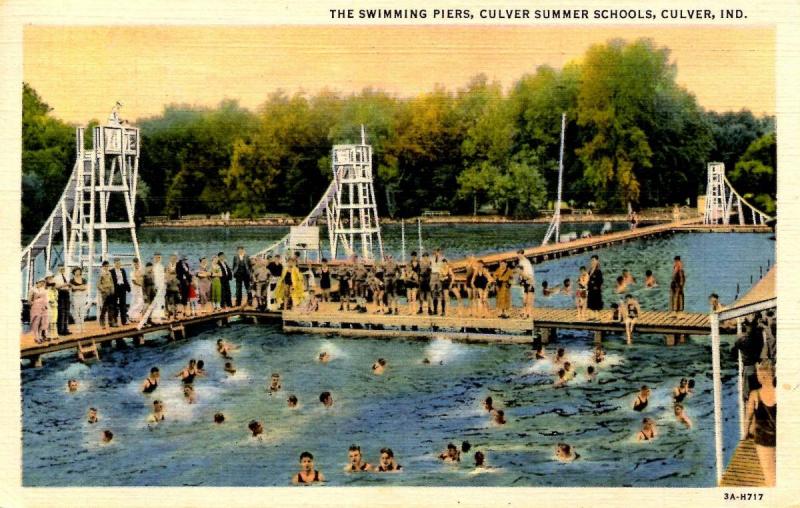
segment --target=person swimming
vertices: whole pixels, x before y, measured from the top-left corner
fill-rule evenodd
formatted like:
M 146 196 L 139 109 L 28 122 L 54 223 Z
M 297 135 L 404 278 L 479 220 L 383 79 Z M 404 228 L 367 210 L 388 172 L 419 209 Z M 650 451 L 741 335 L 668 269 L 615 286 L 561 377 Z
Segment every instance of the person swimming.
M 262 423 L 256 420 L 251 420 L 248 425 L 248 428 L 251 432 L 251 437 L 255 438 L 260 439 L 264 431 L 264 427 Z
M 618 278 L 617 276 L 616 282 L 615 293 L 619 294 L 624 292 L 627 290 L 628 284 L 629 283 L 625 282 L 625 281 L 623 276 L 619 276 Z
M 199 360 L 196 365 L 197 375 L 200 376 L 206 376 L 207 374 L 204 368 L 204 362 L 203 360 Z
M 320 402 L 324 405 L 325 408 L 330 408 L 333 404 L 333 399 L 331 394 L 329 391 L 325 391 L 320 394 L 319 398 Z
M 557 443 L 555 450 L 555 455 L 558 460 L 562 462 L 571 462 L 579 458 L 580 456 L 574 449 L 572 446 L 566 443 Z
M 297 408 L 298 404 L 298 398 L 294 395 L 290 395 L 287 400 L 288 407 L 292 409 Z
M 281 390 L 281 386 L 280 375 L 279 373 L 273 373 L 271 376 L 271 380 L 270 385 L 268 389 L 270 393 L 274 393 Z
M 233 375 L 236 373 L 237 369 L 233 366 L 232 362 L 226 362 L 224 366 L 224 371 L 229 374 Z
M 67 388 L 70 393 L 74 393 L 78 390 L 79 384 L 77 380 L 75 379 L 69 379 L 67 384 Z
M 155 400 L 153 403 L 153 412 L 148 416 L 147 423 L 150 424 L 157 424 L 160 422 L 165 420 L 165 414 L 164 407 L 163 403 L 159 400 Z
M 566 357 L 565 350 L 564 348 L 558 348 L 557 351 L 556 356 L 553 361 L 556 364 L 561 364 L 566 361 Z
M 490 413 L 494 411 L 495 409 L 493 406 L 493 399 L 491 396 L 487 396 L 489 397 L 486 397 L 483 403 L 483 406 L 486 411 Z
M 197 399 L 196 393 L 192 385 L 185 385 L 183 389 L 184 398 L 188 404 L 192 404 L 196 403 Z
M 314 469 L 314 457 L 310 452 L 305 451 L 300 454 L 300 470 L 292 479 L 292 483 L 296 485 L 306 485 L 315 483 L 324 482 L 325 478 L 322 472 Z
M 566 385 L 567 381 L 566 376 L 566 372 L 564 368 L 560 368 L 557 373 L 557 377 L 553 384 L 553 388 L 558 388 Z
M 446 450 L 439 454 L 438 458 L 446 462 L 460 462 L 460 452 L 456 446 L 452 443 L 448 443 Z
M 689 384 L 689 380 L 683 377 L 680 381 L 679 386 L 674 388 L 673 393 L 673 399 L 674 403 L 682 403 L 686 397 L 690 394 Z
M 628 269 L 623 269 L 622 276 L 625 283 L 629 285 L 631 284 L 635 284 L 636 280 Z
M 344 468 L 344 472 L 363 472 L 370 471 L 374 468 L 368 463 L 363 461 L 360 446 L 354 444 L 349 447 L 348 454 L 348 463 Z
M 649 400 L 648 401 L 651 391 L 647 385 L 643 385 L 640 390 L 635 399 L 633 403 L 633 410 L 639 412 L 643 411 L 647 407 Z
M 382 358 L 379 358 L 372 366 L 373 375 L 374 374 L 379 375 L 384 373 L 384 370 L 387 364 L 386 360 Z
M 89 407 L 87 422 L 90 424 L 94 424 L 100 421 L 99 420 L 97 409 L 93 407 L 91 407 L 90 409 Z
M 160 378 L 160 373 L 158 367 L 152 367 L 148 376 L 144 381 L 142 387 L 142 393 L 149 394 L 154 392 L 158 387 L 158 382 Z
M 485 455 L 480 451 L 476 451 L 474 455 L 475 466 L 476 468 L 480 468 L 485 467 Z
M 113 439 L 114 435 L 112 431 L 108 430 L 103 430 L 101 434 L 101 442 L 102 444 L 106 444 L 110 443 Z
M 601 363 L 605 360 L 606 353 L 603 348 L 602 345 L 598 345 L 595 347 L 594 354 L 594 359 L 595 363 Z
M 658 287 L 658 284 L 652 271 L 653 270 L 646 270 L 645 275 L 645 282 L 644 284 L 646 288 L 653 288 Z
M 331 355 L 327 352 L 322 352 L 319 354 L 318 361 L 321 363 L 327 363 L 331 360 Z
M 643 426 L 637 437 L 638 441 L 649 441 L 655 439 L 656 435 L 656 423 L 653 419 L 649 418 L 644 418 L 642 421 Z
M 225 419 L 224 413 L 220 412 L 216 412 L 214 415 L 213 420 L 215 424 L 220 424 L 224 423 Z
M 507 423 L 507 421 L 504 415 L 504 411 L 499 409 L 494 412 L 494 418 L 493 420 L 495 424 L 502 425 Z
M 587 382 L 594 382 L 597 378 L 597 374 L 595 368 L 595 367 L 590 365 L 587 368 L 586 378 L 587 376 Z
M 542 289 L 543 296 L 548 297 L 559 292 L 560 288 L 558 285 L 555 286 L 551 288 L 549 285 L 548 281 L 543 281 L 541 285 Z
M 380 457 L 379 464 L 377 468 L 377 472 L 399 472 L 403 467 L 395 461 L 394 455 L 392 449 L 387 447 L 380 450 Z
M 535 353 L 534 357 L 538 360 L 542 359 L 546 359 L 547 357 L 544 345 L 540 344 Z
M 222 357 L 226 359 L 230 359 L 231 352 L 239 348 L 227 342 L 222 339 L 218 339 L 216 343 L 217 351 Z
M 684 424 L 687 428 L 691 429 L 693 425 L 692 426 L 692 422 L 686 414 L 684 408 L 682 404 L 678 403 L 674 405 L 674 413 L 676 418 L 678 422 Z
M 188 366 L 179 372 L 175 377 L 181 377 L 181 382 L 185 385 L 192 385 L 196 377 L 200 374 L 197 368 L 197 363 L 195 359 L 191 359 L 188 364 Z
M 562 284 L 561 293 L 568 296 L 572 296 L 572 289 L 571 280 L 568 278 L 564 279 L 564 280 Z
M 564 369 L 563 369 L 565 374 L 564 376 L 567 381 L 571 380 L 576 376 L 576 372 L 575 371 L 572 367 L 571 363 L 567 361 L 568 362 L 564 362 Z

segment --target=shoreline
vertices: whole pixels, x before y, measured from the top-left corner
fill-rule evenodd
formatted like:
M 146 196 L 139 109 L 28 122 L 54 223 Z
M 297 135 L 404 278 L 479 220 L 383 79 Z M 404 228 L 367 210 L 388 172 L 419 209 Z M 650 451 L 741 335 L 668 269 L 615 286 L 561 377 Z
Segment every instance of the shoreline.
M 202 228 L 217 227 L 221 228 L 242 227 L 285 227 L 296 226 L 302 222 L 303 217 L 290 217 L 247 219 L 200 218 L 172 219 L 150 217 L 138 226 L 142 228 Z M 436 216 L 412 217 L 405 220 L 407 225 L 413 225 L 419 218 L 422 224 L 550 224 L 551 216 L 525 219 L 517 219 L 496 215 L 474 216 L 452 215 L 454 216 Z M 605 222 L 620 223 L 628 223 L 628 214 L 562 214 L 560 222 L 576 224 Z M 671 211 L 644 211 L 639 214 L 639 222 L 669 222 L 674 220 Z M 691 218 L 697 213 L 693 210 L 684 208 L 681 212 L 681 219 Z M 401 219 L 380 218 L 381 224 L 401 224 Z

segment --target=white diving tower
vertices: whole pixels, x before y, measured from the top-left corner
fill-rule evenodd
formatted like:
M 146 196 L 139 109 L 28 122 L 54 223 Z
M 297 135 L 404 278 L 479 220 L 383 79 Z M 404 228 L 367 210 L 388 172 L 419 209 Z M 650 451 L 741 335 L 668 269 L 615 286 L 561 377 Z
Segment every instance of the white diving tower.
M 127 125 L 119 119 L 118 109 L 121 104 L 117 102 L 106 125 L 93 127 L 92 149 L 85 149 L 83 127 L 76 128 L 76 161 L 64 191 L 51 214 L 39 232 L 21 254 L 21 262 L 24 296 L 37 279 L 56 271 L 57 266 L 64 265 L 68 274 L 75 267 L 82 268 L 89 290 L 86 313 L 96 299 L 95 277 L 102 263 L 118 256 L 126 267 L 131 267 L 133 257 L 140 257 L 134 217 L 141 137 L 139 129 Z M 116 249 L 109 248 L 109 231 L 120 230 L 123 235 L 114 237 Z M 114 221 L 108 221 L 111 215 L 120 216 Z
M 559 244 L 560 238 L 560 225 L 561 205 L 562 193 L 563 171 L 563 160 L 565 137 L 566 113 L 562 113 L 561 128 L 559 162 L 559 169 L 557 189 L 557 198 L 554 207 L 553 216 L 543 239 L 542 245 L 548 244 L 551 238 L 554 237 L 554 242 Z
M 726 176 L 724 163 L 712 162 L 708 164 L 707 177 L 707 188 L 703 224 L 722 224 L 727 225 L 731 224 L 731 216 L 734 216 L 740 225 L 748 224 L 763 225 L 773 218 L 760 211 L 742 197 L 733 187 Z

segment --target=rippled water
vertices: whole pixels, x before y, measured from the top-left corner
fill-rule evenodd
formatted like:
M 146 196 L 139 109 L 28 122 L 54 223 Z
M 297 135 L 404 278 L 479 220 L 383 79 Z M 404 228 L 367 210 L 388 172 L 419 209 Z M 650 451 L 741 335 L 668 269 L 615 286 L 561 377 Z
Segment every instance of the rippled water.
M 552 364 L 527 360 L 525 346 L 456 344 L 446 341 L 375 340 L 283 334 L 277 326 L 235 324 L 174 343 L 156 339 L 136 350 L 104 352 L 103 361 L 89 367 L 72 362 L 72 356 L 45 358 L 45 368 L 23 370 L 23 477 L 25 485 L 286 485 L 296 469 L 300 451 L 310 450 L 332 485 L 559 485 L 710 486 L 715 484 L 710 346 L 706 337 L 695 337 L 687 344 L 667 349 L 661 336 L 637 337 L 633 347 L 625 347 L 619 337 L 610 337 L 597 384 L 582 381 L 593 343 L 589 333 L 561 331 L 552 347 L 565 346 L 580 375 L 567 389 L 552 389 Z M 717 289 L 725 303 L 734 298 L 737 282 L 743 292 L 774 257 L 774 245 L 765 234 L 687 234 L 599 250 L 608 279 L 627 265 L 638 278 L 651 267 L 663 285 L 657 290 L 634 289 L 646 308 L 666 308 L 670 263 L 676 253 L 685 259 L 687 274 L 687 310 L 705 311 L 707 293 Z M 431 230 L 431 237 L 442 241 L 448 250 L 508 248 L 523 244 L 521 226 L 467 226 L 463 237 L 451 227 Z M 341 472 L 351 443 L 360 444 L 366 459 L 375 464 L 380 447 L 390 446 L 406 471 L 397 475 L 348 475 Z M 194 251 L 198 245 L 217 250 L 198 231 L 178 232 L 144 231 L 142 249 Z M 723 357 L 726 455 L 730 454 L 738 436 L 734 363 Z M 629 408 L 636 390 L 643 383 L 654 388 L 646 415 L 658 420 L 660 435 L 653 443 L 637 443 L 635 438 L 642 416 Z M 696 428 L 686 431 L 674 422 L 669 392 L 684 375 L 696 378 L 698 391 L 685 403 Z M 466 440 L 487 455 L 488 471 L 473 471 L 471 459 L 457 465 L 441 464 L 435 457 L 449 443 Z M 183 400 L 176 374 L 189 358 L 205 359 L 210 377 L 196 381 L 199 403 L 190 407 Z M 536 266 L 539 280 L 560 280 L 576 272 L 589 255 L 556 260 Z M 243 347 L 235 355 L 238 374 L 228 379 L 213 345 L 220 336 Z M 217 241 L 229 251 L 238 242 L 255 251 L 262 231 L 248 230 Z M 507 426 L 493 425 L 479 403 L 489 394 L 506 410 Z M 153 397 L 138 394 L 139 386 L 152 365 L 160 366 L 163 382 Z M 150 431 L 144 423 L 155 396 L 167 403 L 167 421 Z M 571 465 L 553 461 L 553 446 L 561 440 L 573 444 L 582 457 Z M 251 440 L 246 427 L 251 418 L 265 422 L 264 441 Z M 283 391 L 271 397 L 265 389 L 272 371 L 283 375 Z M 382 377 L 371 375 L 370 366 L 379 356 L 388 359 L 389 367 Z M 93 427 L 84 422 L 89 406 L 98 407 L 102 421 Z M 318 401 L 319 392 L 330 390 L 336 403 L 326 411 Z M 115 431 L 114 444 L 98 445 L 101 428 Z M 81 380 L 80 392 L 66 394 L 66 380 L 73 377 Z M 299 396 L 301 408 L 288 410 L 285 400 L 290 392 Z M 323 349 L 334 356 L 330 363 L 322 366 L 314 360 Z M 561 297 L 537 300 L 537 305 L 568 305 Z M 224 411 L 227 421 L 219 427 L 211 422 L 215 411 Z

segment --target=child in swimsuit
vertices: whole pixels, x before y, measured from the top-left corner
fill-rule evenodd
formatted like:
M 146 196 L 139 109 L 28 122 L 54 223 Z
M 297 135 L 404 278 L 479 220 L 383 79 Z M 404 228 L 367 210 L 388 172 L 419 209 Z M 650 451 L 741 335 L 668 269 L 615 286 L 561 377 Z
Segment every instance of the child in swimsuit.
M 325 477 L 321 472 L 314 469 L 314 456 L 309 452 L 305 451 L 300 454 L 300 471 L 292 479 L 292 483 L 296 485 L 306 485 L 325 481 Z
M 644 385 L 639 392 L 636 397 L 633 404 L 633 410 L 639 412 L 643 411 L 647 407 L 648 403 L 648 399 L 651 392 L 648 386 Z

